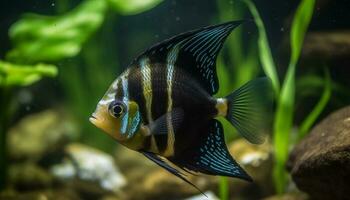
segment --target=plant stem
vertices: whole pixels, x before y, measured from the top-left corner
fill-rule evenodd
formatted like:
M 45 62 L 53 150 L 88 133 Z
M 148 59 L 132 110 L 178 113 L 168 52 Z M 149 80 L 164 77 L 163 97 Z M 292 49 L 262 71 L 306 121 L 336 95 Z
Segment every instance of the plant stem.
M 220 177 L 219 191 L 220 195 L 220 200 L 228 200 L 229 198 L 229 193 L 228 182 L 227 177 Z

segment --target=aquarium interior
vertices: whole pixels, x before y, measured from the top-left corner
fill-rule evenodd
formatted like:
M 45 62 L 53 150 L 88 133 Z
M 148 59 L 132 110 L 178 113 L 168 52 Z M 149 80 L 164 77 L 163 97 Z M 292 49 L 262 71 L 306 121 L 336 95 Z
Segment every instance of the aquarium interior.
M 5 0 L 0 8 L 0 154 L 0 199 L 101 199 L 105 200 L 134 199 L 221 199 L 348 199 L 350 182 L 350 26 L 350 1 L 312 0 L 284 1 L 226 0 L 91 0 L 9 1 Z M 204 192 L 204 194 L 161 168 L 138 153 L 124 147 L 91 124 L 88 119 L 109 86 L 138 54 L 151 45 L 180 33 L 206 26 L 243 19 L 244 23 L 234 30 L 227 39 L 217 59 L 217 70 L 220 88 L 215 97 L 222 97 L 256 77 L 266 76 L 271 79 L 274 95 L 273 112 L 266 116 L 271 121 L 268 139 L 263 145 L 251 144 L 242 138 L 232 126 L 223 119 L 219 119 L 224 125 L 226 143 L 231 154 L 252 177 L 253 182 L 232 178 L 202 175 L 198 176 L 189 175 L 188 179 Z

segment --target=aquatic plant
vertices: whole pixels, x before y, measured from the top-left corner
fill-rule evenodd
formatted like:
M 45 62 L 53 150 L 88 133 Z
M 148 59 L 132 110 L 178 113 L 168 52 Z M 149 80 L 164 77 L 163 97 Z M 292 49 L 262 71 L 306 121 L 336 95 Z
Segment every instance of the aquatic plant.
M 38 61 L 56 61 L 75 56 L 79 54 L 83 46 L 102 25 L 106 17 L 109 7 L 114 8 L 115 11 L 124 14 L 135 14 L 151 8 L 161 2 L 160 0 L 153 0 L 143 1 L 135 0 L 126 2 L 118 0 L 86 0 L 69 12 L 56 16 L 47 16 L 35 14 L 25 14 L 15 23 L 11 27 L 9 31 L 9 35 L 13 43 L 13 49 L 7 55 L 7 59 L 12 60 L 16 60 L 16 62 L 28 63 Z
M 324 87 L 322 94 L 319 100 L 313 109 L 309 114 L 304 120 L 300 126 L 298 132 L 297 139 L 296 137 L 296 142 L 298 142 L 303 138 L 304 138 L 309 131 L 310 129 L 326 106 L 330 99 L 332 92 L 332 82 L 329 71 L 327 67 L 324 67 L 325 78 L 321 85 L 322 86 Z
M 246 3 L 253 15 L 259 31 L 260 44 L 259 46 L 260 56 L 265 74 L 271 78 L 276 93 L 277 107 L 274 123 L 274 132 L 273 136 L 275 160 L 274 173 L 274 180 L 277 193 L 281 193 L 284 191 L 287 181 L 287 175 L 285 169 L 285 164 L 287 160 L 290 146 L 290 135 L 293 124 L 293 118 L 295 99 L 295 79 L 296 67 L 300 54 L 306 31 L 312 17 L 315 1 L 313 0 L 302 0 L 298 7 L 291 26 L 290 40 L 291 46 L 291 55 L 290 60 L 286 74 L 280 91 L 277 76 L 273 72 L 277 70 L 271 56 L 271 51 L 269 47 L 265 29 L 263 23 L 255 6 L 251 0 L 245 0 Z M 306 119 L 305 124 L 300 132 L 300 137 L 304 136 L 324 107 L 328 100 L 329 90 L 327 85 L 324 94 L 319 103 Z

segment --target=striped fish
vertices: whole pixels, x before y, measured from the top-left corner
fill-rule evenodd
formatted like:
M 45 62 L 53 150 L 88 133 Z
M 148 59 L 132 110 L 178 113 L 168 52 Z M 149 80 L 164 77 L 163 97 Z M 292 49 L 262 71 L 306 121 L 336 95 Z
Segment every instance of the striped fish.
M 219 98 L 212 97 L 219 89 L 218 78 L 216 72 L 216 58 L 225 40 L 233 29 L 242 23 L 242 21 L 232 21 L 187 32 L 176 36 L 155 45 L 140 54 L 130 65 L 112 84 L 104 96 L 99 102 L 95 111 L 91 116 L 90 121 L 125 146 L 141 153 L 154 162 L 185 181 L 193 185 L 186 178 L 184 172 L 191 172 L 235 177 L 251 181 L 251 177 L 238 165 L 228 152 L 224 139 L 222 124 L 215 118 L 223 117 L 231 123 L 244 138 L 253 143 L 258 144 L 263 142 L 267 131 L 267 116 L 270 106 L 271 88 L 270 81 L 265 77 L 250 81 L 225 97 Z

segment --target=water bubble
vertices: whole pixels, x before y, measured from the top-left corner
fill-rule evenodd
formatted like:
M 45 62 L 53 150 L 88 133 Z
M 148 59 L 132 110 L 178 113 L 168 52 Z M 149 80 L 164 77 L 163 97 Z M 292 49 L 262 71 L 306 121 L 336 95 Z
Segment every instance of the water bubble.
M 54 1 L 53 3 L 52 1 L 51 6 L 54 7 L 55 5 Z
M 25 105 L 25 109 L 27 112 L 31 110 L 31 106 L 27 105 L 26 107 Z
M 284 32 L 284 27 L 281 27 L 280 30 L 282 32 Z
M 33 97 L 32 93 L 28 90 L 27 89 L 23 89 L 19 91 L 18 94 L 18 98 L 20 103 L 23 104 L 27 104 L 31 102 L 33 98 Z

